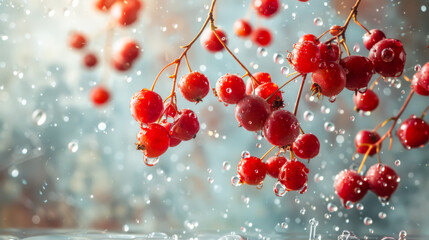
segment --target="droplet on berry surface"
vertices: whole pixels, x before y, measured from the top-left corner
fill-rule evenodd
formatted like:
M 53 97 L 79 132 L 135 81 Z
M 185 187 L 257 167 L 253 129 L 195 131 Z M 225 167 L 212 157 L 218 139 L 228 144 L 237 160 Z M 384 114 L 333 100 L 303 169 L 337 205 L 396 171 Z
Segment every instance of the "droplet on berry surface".
M 284 185 L 279 181 L 277 181 L 274 185 L 273 192 L 274 190 L 275 195 L 279 197 L 283 197 L 287 192 L 286 186 Z
M 395 56 L 395 52 L 390 48 L 385 48 L 387 49 L 383 49 L 381 53 L 381 57 L 384 62 L 389 62 L 393 61 L 393 60 Z
M 144 162 L 147 166 L 151 167 L 156 165 L 159 161 L 159 157 L 152 158 L 145 156 L 144 157 Z

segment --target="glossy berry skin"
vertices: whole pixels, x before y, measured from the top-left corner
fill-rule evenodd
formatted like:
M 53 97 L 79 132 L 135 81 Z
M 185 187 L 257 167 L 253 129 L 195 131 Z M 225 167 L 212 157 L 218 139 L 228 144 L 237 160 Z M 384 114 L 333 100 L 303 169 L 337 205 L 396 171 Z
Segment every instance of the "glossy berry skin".
M 334 185 L 334 189 L 336 193 L 341 199 L 344 206 L 349 201 L 354 203 L 361 200 L 365 196 L 369 189 L 369 185 L 366 179 L 362 176 L 358 174 L 353 170 L 342 170 L 335 178 Z
M 373 90 L 369 89 L 368 89 L 363 93 L 362 93 L 358 91 L 354 94 L 353 99 L 353 101 L 355 105 L 357 111 L 361 110 L 364 111 L 372 111 L 376 109 L 379 103 L 379 99 L 377 95 Z
M 242 158 L 238 164 L 237 171 L 237 172 L 240 177 L 241 182 L 245 183 L 249 185 L 258 185 L 262 183 L 265 178 L 266 174 L 266 165 L 259 158 L 252 156 L 246 158 Z
M 253 7 L 259 16 L 269 18 L 271 17 L 279 10 L 280 4 L 279 0 L 253 0 L 253 4 L 252 2 Z
M 429 91 L 427 91 L 424 87 L 419 84 L 419 81 L 421 74 L 420 72 L 417 72 L 413 77 L 411 84 L 411 88 L 418 94 L 424 96 L 429 96 Z
M 280 91 L 278 91 L 278 87 L 276 83 L 271 82 L 269 83 L 265 83 L 258 86 L 255 90 L 255 95 L 257 95 L 263 98 L 264 99 L 266 99 L 272 95 L 276 90 L 277 92 L 271 97 L 268 101 L 269 105 L 273 107 L 277 107 L 273 105 L 277 101 L 282 101 L 282 95 Z
M 329 62 L 325 63 L 322 63 L 320 68 L 313 72 L 311 76 L 313 83 L 317 84 L 318 92 L 325 96 L 330 97 L 338 95 L 345 87 L 346 83 L 346 73 L 340 65 L 335 62 Z
M 278 109 L 280 110 L 273 111 L 266 120 L 263 129 L 264 135 L 268 142 L 274 145 L 279 146 L 286 146 L 290 145 L 295 141 L 299 134 L 299 123 L 296 117 L 292 113 L 288 111 L 283 109 Z
M 170 140 L 169 143 L 169 147 L 174 147 L 180 144 L 181 142 L 181 140 L 176 138 L 170 135 L 172 134 L 170 132 L 172 125 L 173 124 L 164 120 L 162 123 L 162 126 L 168 131 Z
M 321 56 L 320 51 L 318 47 L 314 42 L 308 41 L 303 41 L 305 42 L 296 43 L 292 52 L 288 57 L 288 59 L 294 69 L 302 74 L 310 73 L 311 72 L 316 71 L 319 67 Z
M 368 58 L 373 62 L 375 71 L 384 77 L 397 77 L 401 76 L 404 69 L 406 59 L 406 55 L 401 41 L 394 39 L 383 39 L 374 45 L 371 49 Z
M 236 20 L 233 27 L 234 31 L 235 34 L 239 37 L 249 37 L 252 32 L 252 27 L 248 20 L 244 19 L 238 19 L 240 20 Z
M 355 55 L 351 55 L 353 56 L 348 56 L 342 59 L 341 60 L 340 64 L 346 72 L 346 88 L 352 91 L 356 91 L 363 88 L 366 88 L 373 75 L 374 71 L 374 67 L 372 62 L 368 58 L 361 56 Z
M 366 154 L 366 153 L 369 148 L 370 147 L 366 144 L 374 144 L 380 139 L 380 135 L 376 132 L 374 132 L 367 130 L 360 130 L 355 137 L 355 140 L 354 140 L 357 152 L 361 154 Z M 375 146 L 374 146 L 369 153 L 370 156 L 374 155 L 377 151 Z M 380 147 L 381 149 L 381 145 L 380 143 Z
M 299 161 L 298 162 L 296 158 L 289 161 L 287 161 L 281 168 L 278 176 L 278 180 L 285 186 L 287 191 L 295 191 L 299 190 L 304 189 L 307 183 L 309 170 L 305 166 L 304 164 Z
M 217 52 L 221 51 L 225 48 L 223 46 L 214 33 L 209 29 L 206 29 L 202 34 L 200 38 L 200 42 L 202 46 L 210 52 L 214 53 Z M 216 29 L 215 31 L 219 37 L 226 46 L 227 43 L 227 37 L 224 31 L 220 29 Z
M 260 28 L 257 28 L 252 32 L 251 37 L 252 42 L 259 46 L 264 47 L 268 46 L 271 44 L 272 40 L 272 35 L 269 29 L 262 27 L 258 27 Z
M 110 9 L 113 4 L 114 4 L 116 0 L 96 0 L 94 1 L 94 5 L 98 10 L 102 11 L 106 11 Z
M 96 86 L 92 88 L 90 94 L 90 98 L 94 105 L 99 106 L 106 104 L 109 100 L 110 99 L 110 95 L 109 91 L 105 88 L 101 86 Z
M 180 110 L 179 115 L 177 115 L 170 132 L 172 137 L 179 139 L 183 141 L 187 141 L 192 139 L 195 138 L 199 130 L 199 123 L 198 119 L 196 115 L 192 110 L 188 109 L 184 109 Z
M 231 74 L 227 74 L 221 77 L 220 77 L 216 83 L 216 93 L 219 100 L 227 104 L 235 104 L 239 102 L 245 95 L 246 86 L 242 78 L 236 75 Z
M 319 43 L 318 45 L 321 55 L 321 61 L 329 62 L 333 61 L 337 61 L 339 57 L 339 49 L 337 44 L 331 44 Z
M 134 23 L 138 18 L 138 13 L 142 5 L 140 1 L 141 0 L 129 0 L 127 1 L 116 1 L 112 6 L 110 10 L 112 18 L 116 21 L 115 22 L 121 26 L 128 26 Z
M 116 61 L 132 63 L 134 61 L 139 57 L 140 53 L 140 47 L 136 41 L 130 38 L 123 38 L 115 43 L 113 47 L 113 57 Z
M 167 130 L 161 124 L 151 123 L 141 129 L 137 135 L 137 149 L 143 151 L 145 156 L 151 158 L 158 157 L 167 151 L 169 144 L 170 138 Z
M 378 29 L 373 29 L 369 31 L 372 34 L 365 33 L 363 37 L 363 43 L 365 47 L 369 50 L 377 43 L 382 40 L 386 38 L 385 33 Z
M 416 78 L 417 84 L 421 87 L 428 92 L 429 92 L 429 62 L 428 62 L 414 75 L 413 79 Z
M 273 81 L 271 79 L 271 78 L 270 74 L 265 72 L 258 72 L 252 75 L 259 83 L 259 85 Z M 258 86 L 258 84 L 249 78 L 246 83 L 246 94 L 250 95 Z
M 369 185 L 369 189 L 373 192 L 379 197 L 388 200 L 391 196 L 396 190 L 398 186 L 400 179 L 396 172 L 392 168 L 387 165 L 378 163 L 371 166 L 368 170 L 366 174 L 366 178 Z
M 87 43 L 87 40 L 84 34 L 76 32 L 69 36 L 69 46 L 74 49 L 81 49 L 85 47 Z
M 98 62 L 96 55 L 92 53 L 89 53 L 84 56 L 83 61 L 84 66 L 86 66 L 88 68 L 92 68 L 96 66 Z
M 292 145 L 292 149 L 294 153 L 298 158 L 305 159 L 310 159 L 315 157 L 319 154 L 320 144 L 318 138 L 314 135 L 310 133 L 299 135 Z
M 168 101 L 164 103 L 164 113 L 166 117 L 174 118 L 178 113 L 178 109 L 176 104 L 175 104 L 170 101 Z
M 197 72 L 192 72 L 183 76 L 178 83 L 178 87 L 184 98 L 191 102 L 199 102 L 209 93 L 210 89 L 209 82 L 207 78 L 204 74 Z
M 282 167 L 287 161 L 286 157 L 282 156 L 273 156 L 269 158 L 268 158 L 266 162 L 265 161 L 267 172 L 270 176 L 276 179 L 278 179 L 280 171 L 280 170 Z
M 429 140 L 429 124 L 422 119 L 415 116 L 416 115 L 412 115 L 401 124 L 397 131 L 397 135 L 399 139 L 403 146 L 407 149 L 423 147 Z
M 254 95 L 247 95 L 239 101 L 235 107 L 235 116 L 239 124 L 244 128 L 249 131 L 257 131 L 261 130 L 264 125 L 265 121 L 270 113 L 270 105 L 262 98 L 258 96 Z
M 140 123 L 144 123 L 148 124 L 156 121 L 160 118 L 163 112 L 164 108 L 163 102 L 161 96 L 157 93 L 153 91 L 147 89 L 143 89 L 134 94 L 131 99 L 130 104 L 130 110 L 132 115 L 136 121 Z
M 316 36 L 312 34 L 304 34 L 306 35 L 302 35 L 298 40 L 298 43 L 301 43 L 305 41 L 309 41 L 315 43 L 316 45 L 320 43 L 320 42 L 317 37 L 318 36 Z

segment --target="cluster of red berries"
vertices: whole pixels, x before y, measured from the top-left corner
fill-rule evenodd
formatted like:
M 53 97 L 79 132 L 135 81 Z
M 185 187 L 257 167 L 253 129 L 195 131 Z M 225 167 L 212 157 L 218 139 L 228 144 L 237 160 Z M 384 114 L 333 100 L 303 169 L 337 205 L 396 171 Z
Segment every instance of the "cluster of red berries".
M 96 0 L 94 3 L 95 8 L 103 12 L 109 12 L 113 22 L 118 26 L 125 27 L 134 23 L 138 18 L 140 9 L 142 8 L 142 4 L 140 0 Z M 133 38 L 122 38 L 114 43 L 112 53 L 103 53 L 111 55 L 111 66 L 118 71 L 126 71 L 130 69 L 137 58 L 139 57 L 141 49 L 138 43 Z M 90 98 L 94 105 L 99 106 L 106 104 L 110 98 L 110 92 L 105 86 L 95 86 L 90 93 Z M 88 45 L 89 39 L 85 34 L 78 32 L 74 32 L 69 37 L 69 46 L 75 50 L 82 50 Z M 83 59 L 83 65 L 89 69 L 96 67 L 99 61 L 97 55 L 93 52 L 85 52 Z

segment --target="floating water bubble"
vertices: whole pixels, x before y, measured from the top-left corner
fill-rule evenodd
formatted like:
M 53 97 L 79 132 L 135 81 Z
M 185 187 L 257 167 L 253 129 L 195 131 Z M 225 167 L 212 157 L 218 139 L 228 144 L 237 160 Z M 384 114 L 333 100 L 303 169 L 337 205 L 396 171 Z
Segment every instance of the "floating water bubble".
M 78 151 L 79 145 L 78 147 L 78 142 L 76 141 L 72 141 L 68 144 L 68 148 L 72 153 L 73 151 L 73 153 Z
M 277 64 L 283 64 L 285 61 L 285 59 L 283 55 L 279 53 L 275 53 L 273 56 L 273 61 Z
M 328 211 L 332 213 L 338 211 L 338 207 L 334 204 L 332 203 L 328 203 L 327 208 Z
M 306 211 L 306 209 L 304 207 L 300 209 L 300 213 L 303 215 L 305 215 Z
M 280 70 L 281 70 L 281 73 L 285 75 L 289 74 L 290 71 L 289 67 L 285 66 L 282 66 Z
M 214 183 L 214 178 L 210 177 L 208 177 L 208 181 L 210 184 Z
M 262 47 L 258 47 L 257 52 L 258 55 L 264 57 L 266 57 L 268 55 L 268 51 L 266 49 Z
M 229 162 L 225 161 L 223 163 L 223 169 L 226 171 L 230 170 L 231 166 Z
M 353 208 L 354 207 L 354 203 L 350 201 L 347 201 L 345 205 L 346 208 L 349 209 Z
M 370 217 L 365 217 L 363 221 L 365 225 L 369 226 L 370 225 L 374 222 L 373 221 Z
M 46 113 L 42 110 L 41 109 L 37 109 L 33 111 L 32 115 L 32 119 L 34 123 L 38 126 L 39 126 L 43 125 L 46 121 L 47 117 Z
M 241 154 L 241 158 L 246 158 L 250 157 L 250 153 L 247 151 L 243 151 Z
M 8 169 L 10 170 L 8 171 L 11 177 L 15 178 L 19 176 L 19 170 L 15 168 L 10 168 L 12 169 Z
M 421 65 L 420 64 L 416 64 L 414 67 L 414 71 L 416 71 L 416 72 L 420 70 L 421 69 Z
M 424 5 L 421 6 L 421 11 L 424 12 L 428 11 L 427 10 L 427 7 Z
M 328 100 L 332 103 L 334 103 L 336 100 L 336 96 L 331 96 L 331 98 L 330 96 Z
M 350 120 L 353 121 L 355 121 L 355 116 L 350 116 Z
M 263 146 L 259 143 L 257 143 L 256 146 L 257 148 L 261 148 Z
M 401 165 L 401 161 L 398 159 L 399 160 L 395 160 L 395 166 L 397 167 Z
M 401 88 L 402 83 L 400 79 L 396 78 L 393 80 L 392 80 L 391 84 L 393 87 L 398 89 Z
M 387 214 L 383 212 L 379 212 L 378 215 L 379 218 L 381 219 L 385 219 L 387 216 Z
M 242 182 L 239 175 L 236 175 L 232 177 L 231 180 L 231 184 L 236 187 L 239 186 L 243 185 L 242 184 Z
M 305 121 L 309 122 L 313 121 L 314 117 L 314 113 L 311 111 L 308 110 L 304 112 L 303 115 Z
M 389 204 L 389 200 L 388 202 L 389 199 L 385 197 L 378 197 L 378 199 L 382 206 L 390 205 Z
M 155 166 L 159 161 L 159 160 L 158 156 L 157 158 L 151 158 L 144 156 L 144 162 L 146 165 L 152 167 L 150 166 Z
M 102 131 L 106 130 L 107 125 L 105 124 L 107 123 L 101 122 L 98 124 L 98 128 L 101 132 Z
M 355 43 L 353 47 L 353 51 L 357 53 L 360 52 L 360 45 L 357 43 Z
M 333 132 L 335 129 L 335 125 L 331 122 L 325 122 L 324 125 L 324 129 L 328 132 Z
M 330 112 L 330 108 L 323 105 L 321 107 L 321 112 L 324 114 L 329 114 Z
M 407 232 L 405 230 L 401 230 L 399 233 L 399 239 L 397 240 L 405 240 L 406 236 L 407 236 Z
M 323 19 L 321 17 L 318 17 L 314 18 L 314 25 L 318 26 L 322 26 L 323 24 Z
M 361 203 L 357 203 L 356 205 L 356 209 L 358 209 L 360 211 L 364 210 L 364 205 Z
M 314 180 L 316 183 L 320 182 L 324 180 L 324 177 L 320 175 L 318 174 L 320 173 L 316 173 L 314 176 Z

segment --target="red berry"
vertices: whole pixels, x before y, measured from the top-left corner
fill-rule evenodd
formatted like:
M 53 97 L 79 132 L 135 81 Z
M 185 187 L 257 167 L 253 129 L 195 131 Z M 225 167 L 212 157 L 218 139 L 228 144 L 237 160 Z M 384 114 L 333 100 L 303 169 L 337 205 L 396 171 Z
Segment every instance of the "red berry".
M 216 93 L 218 97 L 219 100 L 227 104 L 235 104 L 239 102 L 245 95 L 245 91 L 246 87 L 242 78 L 236 75 L 231 74 L 227 74 L 219 78 L 216 84 Z
M 170 117 L 173 118 L 178 114 L 178 110 L 177 105 L 171 102 L 172 101 L 168 101 L 164 103 L 164 113 L 166 117 Z
M 358 153 L 362 154 L 366 154 L 367 150 L 369 149 L 369 145 L 374 144 L 380 139 L 380 137 L 378 133 L 367 130 L 362 130 L 357 133 L 357 134 L 354 141 Z M 374 155 L 377 151 L 376 146 L 374 146 L 369 153 L 370 156 Z M 381 145 L 380 143 L 380 147 L 381 149 Z
M 257 28 L 252 32 L 251 39 L 254 43 L 260 46 L 265 47 L 271 44 L 272 40 L 272 35 L 268 28 L 258 27 L 260 28 Z
M 413 88 L 416 93 L 423 96 L 429 96 L 429 91 L 428 91 L 420 84 L 419 83 L 419 79 L 421 79 L 421 72 L 416 72 L 418 73 L 414 74 L 411 84 L 411 88 Z
M 213 32 L 209 29 L 208 29 L 203 32 L 203 33 L 200 38 L 200 42 L 202 46 L 211 52 L 218 52 L 224 49 L 223 45 L 221 43 Z M 215 29 L 216 32 L 219 37 L 226 46 L 227 43 L 227 37 L 223 30 L 219 29 Z
M 188 109 L 182 109 L 179 113 L 179 114 L 174 121 L 173 125 L 171 128 L 171 136 L 175 138 L 179 139 L 183 141 L 187 141 L 192 139 L 195 138 L 199 130 L 199 123 L 198 119 L 196 115 L 192 110 Z
M 298 137 L 294 142 L 292 145 L 292 149 L 294 153 L 298 158 L 305 159 L 310 159 L 315 157 L 319 154 L 320 144 L 318 138 L 314 135 L 310 133 L 306 133 L 308 134 L 303 134 L 299 136 Z
M 277 91 L 278 89 L 278 85 L 272 82 L 268 82 L 270 83 L 265 83 L 258 86 L 255 90 L 255 95 L 257 95 L 263 98 L 264 99 L 266 99 L 272 95 L 276 90 L 277 92 L 268 100 L 269 105 L 273 108 L 273 109 L 278 108 L 278 103 L 282 104 L 282 95 L 280 91 Z
M 379 99 L 376 93 L 370 89 L 367 89 L 364 93 L 358 92 L 355 93 L 353 97 L 353 101 L 358 111 L 360 110 L 365 111 L 372 111 L 376 109 L 379 103 Z
M 346 88 L 353 91 L 356 91 L 363 88 L 366 88 L 373 75 L 374 71 L 374 67 L 372 61 L 367 58 L 362 56 L 352 55 L 353 56 L 348 56 L 342 59 L 340 63 L 344 69 L 346 73 Z
M 258 158 L 253 156 L 249 156 L 251 157 L 242 158 L 238 164 L 237 171 L 240 177 L 241 182 L 245 183 L 249 185 L 258 185 L 262 183 L 266 175 L 266 168 L 265 163 L 264 163 Z
M 333 61 L 337 61 L 339 57 L 339 49 L 337 44 L 331 44 L 319 43 L 318 45 L 321 55 L 321 61 L 329 62 Z
M 278 180 L 285 186 L 287 191 L 305 190 L 304 189 L 307 183 L 309 170 L 305 166 L 304 164 L 296 160 L 296 158 L 289 161 L 287 161 L 281 168 L 278 176 Z
M 336 25 L 334 25 L 330 27 L 329 31 L 332 36 L 337 36 L 342 32 L 344 28 L 342 26 Z
M 263 72 L 258 72 L 254 74 L 253 73 L 253 77 L 259 82 L 260 86 L 261 84 L 271 82 L 271 77 L 269 73 Z M 246 83 L 246 94 L 252 94 L 252 93 L 258 86 L 258 84 L 254 81 L 253 81 L 249 78 Z
M 99 106 L 103 105 L 108 102 L 110 98 L 110 94 L 108 90 L 105 88 L 101 86 L 96 86 L 94 87 L 93 87 L 90 93 L 90 98 L 94 105 Z
M 109 10 L 111 6 L 115 3 L 116 0 L 96 0 L 94 1 L 94 5 L 98 10 L 102 11 L 106 11 Z
M 270 113 L 270 105 L 262 98 L 258 96 L 254 95 L 247 95 L 238 102 L 235 108 L 235 116 L 240 125 L 249 131 L 257 131 L 261 130 L 264 125 L 265 121 Z
M 207 78 L 204 74 L 197 72 L 192 72 L 183 76 L 178 83 L 178 87 L 184 98 L 191 102 L 199 102 L 209 93 L 210 89 L 209 82 Z
M 85 55 L 83 61 L 84 65 L 88 68 L 92 68 L 96 66 L 98 62 L 96 55 L 92 53 L 89 53 Z
M 382 40 L 386 38 L 385 34 L 380 30 L 378 29 L 372 29 L 371 31 L 370 29 L 370 34 L 366 33 L 364 34 L 363 39 L 363 43 L 365 47 L 369 50 L 377 43 Z
M 338 95 L 344 88 L 346 84 L 346 73 L 342 67 L 338 64 L 334 62 L 329 62 L 325 63 L 321 63 L 320 68 L 313 72 L 311 76 L 313 83 L 316 83 L 315 87 L 319 93 L 325 96 L 330 97 Z
M 412 115 L 402 123 L 397 131 L 397 135 L 399 139 L 403 146 L 407 149 L 422 147 L 429 141 L 429 124 L 422 119 L 415 116 L 416 115 Z
M 161 96 L 157 93 L 153 91 L 147 89 L 143 89 L 134 94 L 131 99 L 130 104 L 130 110 L 132 115 L 137 122 L 142 123 L 151 123 L 157 121 L 162 115 L 164 108 L 163 102 Z
M 280 4 L 279 0 L 253 0 L 253 7 L 256 11 L 259 16 L 266 17 L 268 18 L 271 17 L 279 10 Z
M 114 68 L 118 71 L 122 71 L 121 72 L 129 70 L 132 66 L 132 62 L 126 62 L 112 58 L 111 63 Z
M 72 34 L 71 34 L 69 38 L 69 46 L 74 49 L 80 49 L 84 48 L 87 43 L 87 40 L 84 34 L 76 32 Z
M 170 138 L 167 130 L 161 124 L 151 123 L 144 127 L 139 132 L 137 136 L 137 149 L 143 151 L 145 156 L 150 158 L 154 158 L 158 157 L 167 151 L 169 144 Z
M 240 20 L 236 20 L 233 27 L 234 29 L 235 34 L 240 37 L 245 37 L 249 36 L 252 32 L 252 27 L 249 22 L 245 19 L 238 19 Z
M 162 126 L 168 131 L 170 140 L 169 143 L 169 147 L 174 147 L 180 144 L 181 142 L 181 140 L 176 138 L 172 136 L 171 137 L 171 132 L 170 132 L 172 125 L 173 124 L 164 120 L 162 123 Z
M 288 111 L 283 109 L 278 109 L 280 110 L 273 111 L 266 120 L 263 129 L 264 135 L 268 142 L 274 145 L 279 146 L 284 146 L 291 145 L 295 141 L 299 134 L 299 123 L 296 117 L 292 113 Z
M 427 62 L 414 76 L 417 80 L 418 85 L 422 87 L 425 90 L 429 92 L 429 62 Z
M 113 57 L 116 61 L 121 62 L 126 62 L 131 63 L 139 57 L 140 53 L 140 47 L 137 43 L 137 42 L 130 38 L 123 38 L 115 43 L 113 47 Z
M 395 191 L 397 189 L 400 179 L 396 172 L 392 168 L 387 165 L 383 164 L 373 164 L 368 170 L 366 174 L 366 178 L 369 185 L 369 189 L 374 192 L 377 196 L 382 198 L 388 200 Z
M 320 43 L 319 39 L 315 35 L 311 34 L 306 34 L 304 35 L 299 38 L 297 43 L 301 43 L 305 41 L 309 41 L 315 43 L 316 45 Z
M 366 194 L 369 188 L 367 180 L 362 176 L 358 174 L 353 170 L 343 170 L 337 175 L 336 175 L 334 183 L 334 188 L 336 193 L 341 199 L 344 205 L 349 201 L 354 203 L 362 199 Z
M 293 50 L 291 54 L 289 54 L 288 59 L 295 70 L 303 74 L 308 73 L 315 71 L 319 68 L 319 65 L 321 57 L 320 51 L 318 47 L 314 42 L 309 41 L 300 42 L 295 44 Z
M 267 173 L 272 177 L 276 179 L 278 179 L 280 171 L 280 170 L 282 167 L 287 161 L 286 157 L 282 156 L 272 156 L 266 161 L 266 165 Z
M 399 77 L 403 72 L 406 59 L 406 55 L 401 41 L 394 39 L 383 39 L 374 45 L 371 49 L 369 55 L 369 59 L 373 62 L 375 71 L 384 77 Z
M 113 18 L 119 25 L 124 26 L 128 26 L 132 24 L 136 21 L 138 17 L 138 13 L 142 5 L 140 1 L 141 0 L 128 0 L 126 1 L 116 1 L 112 6 L 110 11 Z

